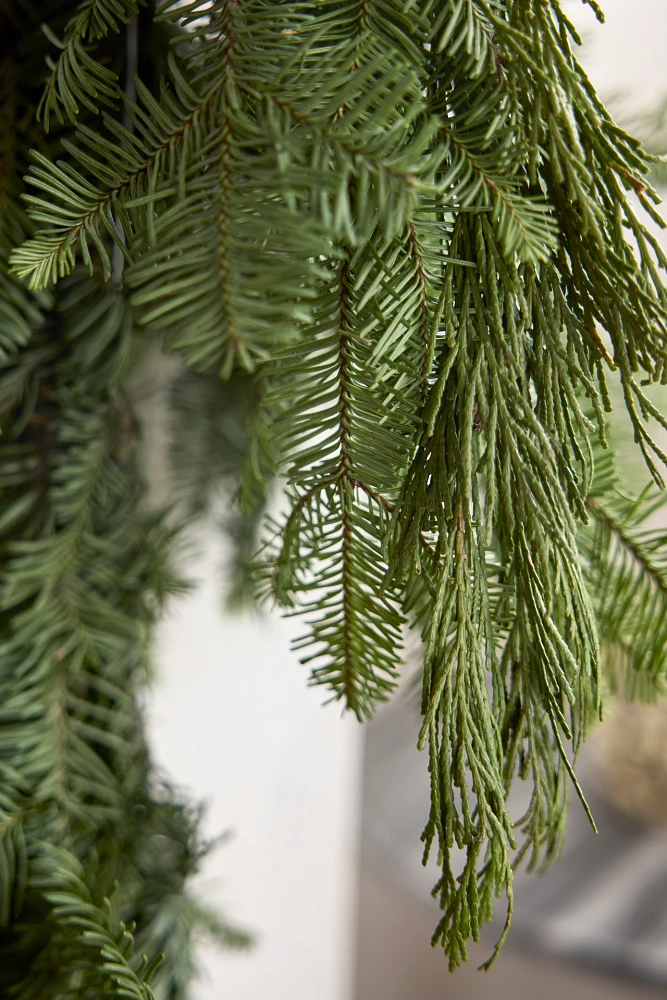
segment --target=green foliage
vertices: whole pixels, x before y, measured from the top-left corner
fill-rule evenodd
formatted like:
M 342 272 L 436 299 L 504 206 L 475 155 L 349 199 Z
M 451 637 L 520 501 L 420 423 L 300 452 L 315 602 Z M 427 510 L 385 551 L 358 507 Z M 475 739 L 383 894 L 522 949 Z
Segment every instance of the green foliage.
M 51 981 L 52 968 L 48 963 L 32 977 L 42 980 L 37 988 L 42 991 L 55 988 L 59 997 L 101 996 L 130 997 L 136 1000 L 155 1000 L 149 983 L 161 963 L 161 956 L 149 963 L 144 955 L 136 973 L 131 964 L 134 940 L 131 931 L 122 921 L 113 922 L 110 900 L 104 899 L 101 906 L 95 905 L 85 881 L 85 871 L 77 858 L 64 849 L 47 851 L 34 865 L 33 882 L 44 894 L 57 928 L 49 944 L 50 949 L 57 950 L 64 974 L 62 981 L 55 984 Z
M 183 507 L 195 517 L 222 486 L 242 501 L 237 598 L 247 592 L 247 555 L 273 472 L 287 480 L 287 510 L 272 521 L 256 567 L 261 591 L 307 621 L 299 647 L 313 677 L 362 719 L 389 696 L 400 668 L 403 626 L 418 625 L 425 648 L 420 746 L 427 747 L 433 803 L 424 833 L 425 853 L 436 851 L 443 873 L 435 889 L 444 913 L 435 934 L 455 967 L 503 894 L 512 910 L 512 871 L 521 858 L 540 868 L 560 849 L 577 753 L 601 707 L 600 644 L 613 685 L 628 677 L 639 694 L 661 691 L 665 677 L 665 535 L 641 527 L 654 502 L 647 494 L 630 501 L 618 492 L 604 438 L 610 376 L 621 388 L 637 442 L 658 485 L 665 455 L 649 423 L 667 426 L 644 386 L 667 381 L 666 256 L 634 206 L 661 224 L 648 176 L 654 158 L 613 122 L 575 58 L 576 32 L 556 0 L 319 0 L 198 0 L 160 4 L 155 18 L 173 37 L 167 77 L 156 89 L 138 81 L 136 102 L 125 95 L 123 117 L 92 112 L 118 98 L 117 84 L 87 46 L 110 43 L 136 5 L 83 3 L 63 28 L 63 54 L 47 85 L 42 115 L 86 112 L 59 159 L 36 127 L 23 216 L 14 187 L 0 189 L 4 257 L 0 258 L 6 399 L 11 433 L 0 445 L 0 478 L 8 496 L 0 527 L 8 535 L 0 596 L 7 621 L 7 748 L 0 758 L 8 773 L 0 870 L 9 870 L 0 916 L 19 906 L 25 887 L 22 828 L 13 818 L 36 793 L 75 834 L 94 821 L 101 837 L 128 793 L 114 784 L 126 741 L 121 696 L 129 660 L 138 670 L 152 617 L 141 594 L 170 590 L 163 521 L 148 529 L 138 501 L 136 469 L 122 458 L 131 423 L 121 386 L 134 358 L 137 326 L 154 332 L 190 369 L 174 386 L 174 461 Z M 159 949 L 192 919 L 188 902 L 173 891 L 158 898 L 172 933 L 148 936 Z M 525 816 L 509 816 L 507 792 L 517 777 L 533 786 Z M 101 696 L 87 699 L 76 686 L 80 676 Z
M 44 842 L 66 845 L 69 863 L 85 867 L 96 900 L 119 881 L 119 905 L 130 921 L 141 917 L 141 935 L 153 954 L 164 948 L 168 956 L 157 980 L 158 986 L 169 975 L 178 985 L 164 996 L 180 996 L 191 963 L 186 932 L 167 938 L 158 931 L 173 897 L 179 895 L 201 852 L 190 846 L 194 817 L 188 818 L 171 792 L 153 801 L 155 780 L 145 756 L 143 725 L 133 690 L 145 683 L 150 630 L 166 597 L 184 589 L 167 561 L 176 537 L 162 515 L 145 509 L 137 466 L 135 421 L 120 386 L 132 358 L 130 315 L 120 293 L 75 274 L 64 289 L 59 306 L 33 338 L 31 349 L 6 364 L 1 382 L 4 443 L 0 446 L 3 573 L 0 589 L 1 632 L 0 737 L 4 925 L 11 927 L 19 912 L 30 913 L 41 885 L 33 873 Z M 41 996 L 58 969 L 66 979 L 74 962 L 71 996 L 83 985 L 79 951 L 100 943 L 108 966 L 91 966 L 91 982 L 101 989 L 108 976 L 119 975 L 119 962 L 97 936 L 65 946 L 56 937 L 35 938 L 35 930 L 45 918 L 34 913 L 18 943 L 10 937 L 0 945 L 8 951 L 2 963 L 19 998 Z M 84 914 L 101 921 L 99 906 L 86 897 L 80 910 L 68 908 L 60 896 L 45 894 L 56 920 L 66 914 L 68 928 Z M 174 843 L 173 861 L 164 849 L 165 837 Z M 24 951 L 26 968 L 13 958 Z M 150 996 L 135 985 L 133 995 Z M 190 939 L 198 928 L 190 923 Z
M 90 53 L 99 41 L 107 36 L 110 31 L 118 32 L 121 25 L 136 17 L 145 0 L 82 0 L 74 17 L 66 23 L 62 40 L 57 37 L 46 21 L 41 27 L 49 41 L 60 51 L 57 60 L 46 57 L 50 73 L 36 113 L 48 132 L 51 116 L 55 115 L 62 124 L 66 116 L 73 124 L 83 109 L 96 113 L 100 104 L 114 107 L 121 95 L 117 75 Z
M 151 632 L 166 600 L 185 589 L 173 566 L 179 535 L 164 511 L 150 510 L 140 471 L 138 428 L 124 384 L 142 347 L 128 302 L 120 290 L 104 282 L 98 265 L 93 276 L 76 270 L 54 292 L 30 293 L 4 267 L 9 251 L 31 231 L 18 196 L 31 144 L 48 149 L 34 117 L 42 86 L 33 84 L 31 59 L 18 60 L 19 51 L 48 44 L 37 23 L 4 4 L 0 10 L 0 82 L 5 123 L 0 152 L 0 855 L 0 994 L 23 1000 L 83 996 L 132 996 L 139 1000 L 160 999 L 184 997 L 194 978 L 193 943 L 204 932 L 229 945 L 246 943 L 188 895 L 185 886 L 206 850 L 197 833 L 199 814 L 158 778 L 148 758 L 138 694 L 147 681 Z M 189 907 L 187 924 L 179 917 L 175 898 Z M 132 930 L 136 922 L 139 954 L 132 950 Z

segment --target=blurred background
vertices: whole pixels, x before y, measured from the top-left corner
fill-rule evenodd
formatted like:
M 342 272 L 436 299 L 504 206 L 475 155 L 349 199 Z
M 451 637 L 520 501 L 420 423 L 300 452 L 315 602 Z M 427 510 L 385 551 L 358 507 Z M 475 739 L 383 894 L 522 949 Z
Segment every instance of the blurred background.
M 487 957 L 495 928 L 473 953 L 467 967 L 450 976 L 442 953 L 429 947 L 439 911 L 428 895 L 437 872 L 422 868 L 419 836 L 429 809 L 426 761 L 416 750 L 417 715 L 408 680 L 391 705 L 363 729 L 334 705 L 321 706 L 322 692 L 306 687 L 306 673 L 288 647 L 299 623 L 266 615 L 231 617 L 223 613 L 224 542 L 215 523 L 203 523 L 194 538 L 187 570 L 200 584 L 198 591 L 173 607 L 159 634 L 155 656 L 157 679 L 148 707 L 155 758 L 179 785 L 207 804 L 205 829 L 212 836 L 227 832 L 226 842 L 208 856 L 197 889 L 256 937 L 252 952 L 219 954 L 201 943 L 202 978 L 191 990 L 195 1000 L 498 1000 L 508 997 L 580 1000 L 643 999 L 667 995 L 667 709 L 617 705 L 593 737 L 581 764 L 581 780 L 601 831 L 595 836 L 575 800 L 572 804 L 568 843 L 564 856 L 543 877 L 520 875 L 517 887 L 516 914 L 507 947 L 489 973 L 478 973 L 475 966 Z M 573 0 L 564 5 L 585 39 L 581 58 L 598 90 L 625 125 L 641 133 L 667 94 L 667 3 L 663 0 L 603 0 L 607 23 L 600 27 L 588 6 Z M 647 477 L 620 422 L 615 435 L 634 489 Z

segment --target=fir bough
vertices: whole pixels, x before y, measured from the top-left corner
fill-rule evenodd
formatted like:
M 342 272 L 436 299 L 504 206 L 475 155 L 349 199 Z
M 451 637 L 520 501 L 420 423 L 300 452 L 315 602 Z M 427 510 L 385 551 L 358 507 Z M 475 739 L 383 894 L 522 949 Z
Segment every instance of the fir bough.
M 153 589 L 154 556 L 165 548 L 145 531 L 133 494 L 138 477 L 116 455 L 128 418 L 121 392 L 137 325 L 155 332 L 196 373 L 182 382 L 175 453 L 208 492 L 215 474 L 236 484 L 251 522 L 275 473 L 287 478 L 288 512 L 270 527 L 256 567 L 261 589 L 307 622 L 299 645 L 314 679 L 362 719 L 390 694 L 400 667 L 403 625 L 419 624 L 425 647 L 420 746 L 427 747 L 433 802 L 423 838 L 443 869 L 437 892 L 444 914 L 435 934 L 455 967 L 503 894 L 512 910 L 512 870 L 522 856 L 541 866 L 559 851 L 567 802 L 578 748 L 601 709 L 600 648 L 614 650 L 612 677 L 633 678 L 634 690 L 660 690 L 665 675 L 663 538 L 641 531 L 645 503 L 620 496 L 604 450 L 609 378 L 619 381 L 638 444 L 658 485 L 665 455 L 650 426 L 667 424 L 643 387 L 667 381 L 665 255 L 635 206 L 661 224 L 648 175 L 653 158 L 614 123 L 576 60 L 577 33 L 556 0 L 361 0 L 277 3 L 266 0 L 200 0 L 159 4 L 154 15 L 172 44 L 166 79 L 137 81 L 137 102 L 120 93 L 108 48 L 138 5 L 99 0 L 66 12 L 56 3 L 46 36 L 62 50 L 51 62 L 40 117 L 80 123 L 57 152 L 31 120 L 28 145 L 36 147 L 24 194 L 29 224 L 18 209 L 19 168 L 1 171 L 3 260 L 11 248 L 11 273 L 0 272 L 7 395 L 12 431 L 0 446 L 0 479 L 7 479 L 3 605 L 8 632 L 7 698 L 19 699 L 32 663 L 44 717 L 60 719 L 52 736 L 31 736 L 34 716 L 23 718 L 26 750 L 6 757 L 14 775 L 6 808 L 9 822 L 37 790 L 75 822 L 93 824 L 97 838 L 125 793 L 95 779 L 95 802 L 79 798 L 119 750 L 115 697 L 93 711 L 68 674 L 71 662 L 90 684 L 117 684 L 133 639 L 123 587 L 129 572 L 111 539 L 138 537 L 133 570 Z M 524 817 L 510 817 L 506 794 L 517 776 L 534 788 Z M 112 561 L 100 577 L 83 554 L 100 548 Z M 177 443 L 198 434 L 206 470 L 197 474 L 196 450 Z M 189 378 L 202 379 L 200 400 L 188 394 Z M 13 50 L 1 79 L 11 93 Z M 47 609 L 53 630 L 36 625 Z M 99 276 L 120 286 L 105 293 Z

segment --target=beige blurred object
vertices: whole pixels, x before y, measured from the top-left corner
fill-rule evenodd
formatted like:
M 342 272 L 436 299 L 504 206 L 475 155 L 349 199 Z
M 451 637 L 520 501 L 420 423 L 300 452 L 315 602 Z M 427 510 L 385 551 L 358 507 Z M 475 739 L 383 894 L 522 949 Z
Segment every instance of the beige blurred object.
M 592 742 L 593 758 L 600 776 L 599 791 L 624 813 L 641 822 L 667 826 L 667 699 L 657 704 L 651 705 L 620 701 L 616 702 L 608 716 L 593 734 Z

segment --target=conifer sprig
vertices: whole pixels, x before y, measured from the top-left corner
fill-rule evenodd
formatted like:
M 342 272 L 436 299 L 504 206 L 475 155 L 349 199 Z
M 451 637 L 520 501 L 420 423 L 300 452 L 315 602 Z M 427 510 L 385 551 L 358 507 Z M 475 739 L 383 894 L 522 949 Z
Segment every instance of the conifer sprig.
M 121 93 L 116 73 L 92 54 L 97 44 L 111 32 L 118 33 L 123 25 L 136 16 L 147 0 L 84 0 L 78 7 L 77 14 L 67 22 L 62 38 L 58 38 L 47 22 L 41 24 L 47 38 L 59 53 L 57 60 L 47 57 L 49 74 L 43 94 L 37 109 L 37 117 L 43 122 L 45 130 L 49 131 L 52 115 L 62 124 L 66 119 L 74 125 L 83 109 L 97 114 L 101 106 L 114 107 L 120 99 Z
M 105 898 L 96 905 L 85 880 L 85 870 L 74 854 L 47 846 L 34 865 L 33 886 L 42 892 L 50 905 L 52 915 L 58 929 L 50 943 L 50 950 L 58 950 L 62 973 L 57 982 L 51 981 L 49 966 L 36 970 L 35 978 L 42 989 L 57 990 L 57 995 L 63 999 L 80 997 L 83 991 L 88 996 L 107 996 L 137 1000 L 155 1000 L 150 983 L 165 957 L 158 954 L 150 963 L 145 955 L 137 962 L 133 953 L 133 926 L 113 918 L 111 903 Z
M 374 700 L 386 698 L 399 664 L 401 618 L 396 589 L 387 586 L 388 567 L 383 556 L 383 539 L 410 451 L 410 442 L 424 398 L 434 351 L 432 277 L 442 269 L 448 228 L 434 213 L 422 212 L 400 237 L 389 241 L 377 232 L 357 251 L 343 250 L 343 262 L 335 261 L 316 301 L 317 313 L 305 330 L 298 356 L 287 348 L 267 370 L 269 389 L 265 406 L 274 413 L 274 434 L 292 489 L 291 512 L 274 539 L 275 556 L 269 566 L 278 601 L 308 611 L 311 630 L 301 643 L 314 649 L 303 662 L 315 662 L 313 680 L 327 684 L 360 716 L 371 714 Z M 397 284 L 387 282 L 390 273 Z

